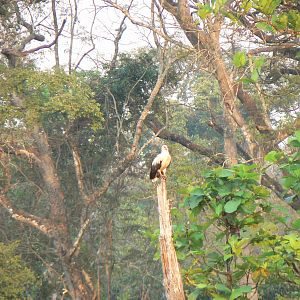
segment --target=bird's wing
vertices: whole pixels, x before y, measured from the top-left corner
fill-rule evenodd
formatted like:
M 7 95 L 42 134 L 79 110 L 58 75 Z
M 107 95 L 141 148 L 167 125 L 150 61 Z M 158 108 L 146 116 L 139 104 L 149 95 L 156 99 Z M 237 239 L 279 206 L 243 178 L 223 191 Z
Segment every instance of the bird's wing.
M 162 157 L 161 171 L 165 169 L 170 165 L 171 161 L 171 157 L 169 153 L 165 153 Z
M 154 179 L 156 177 L 157 173 L 157 172 L 160 168 L 162 163 L 162 157 L 161 159 L 160 155 L 157 155 L 153 161 L 151 165 L 150 175 L 150 179 Z

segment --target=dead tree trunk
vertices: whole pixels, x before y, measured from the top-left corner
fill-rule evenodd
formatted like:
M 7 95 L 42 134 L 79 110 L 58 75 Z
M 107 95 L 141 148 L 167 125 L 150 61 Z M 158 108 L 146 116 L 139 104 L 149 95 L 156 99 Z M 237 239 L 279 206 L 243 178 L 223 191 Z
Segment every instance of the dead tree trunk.
M 179 266 L 172 237 L 172 224 L 169 203 L 167 199 L 166 180 L 162 178 L 160 183 L 157 187 L 158 207 L 160 227 L 160 238 L 159 238 L 161 254 L 161 258 L 163 274 L 163 281 L 167 300 L 181 300 L 185 299 L 182 280 Z

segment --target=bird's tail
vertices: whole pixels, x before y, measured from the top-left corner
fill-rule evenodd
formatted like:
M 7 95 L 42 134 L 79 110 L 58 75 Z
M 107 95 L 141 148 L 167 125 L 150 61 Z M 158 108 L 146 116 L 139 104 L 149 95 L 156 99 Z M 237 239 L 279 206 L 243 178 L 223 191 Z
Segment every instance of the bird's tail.
M 159 173 L 155 170 L 151 169 L 150 174 L 150 179 L 152 180 L 156 178 L 157 176 L 158 178 L 158 174 L 156 173 Z

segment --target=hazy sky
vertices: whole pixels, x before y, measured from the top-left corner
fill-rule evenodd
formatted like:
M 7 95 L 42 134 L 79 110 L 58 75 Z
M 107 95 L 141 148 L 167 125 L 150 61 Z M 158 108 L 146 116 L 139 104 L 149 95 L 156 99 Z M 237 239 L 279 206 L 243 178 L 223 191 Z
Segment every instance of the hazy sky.
M 96 48 L 84 59 L 80 65 L 81 68 L 86 69 L 97 68 L 97 61 L 100 67 L 102 62 L 109 61 L 113 55 L 114 49 L 114 39 L 123 17 L 123 14 L 113 8 L 105 7 L 103 1 L 95 0 L 97 7 L 97 12 L 93 29 L 93 35 Z M 78 5 L 78 21 L 76 24 L 76 33 L 74 42 L 72 63 L 76 64 L 84 53 L 91 48 L 91 43 L 89 39 L 89 34 L 95 11 L 92 0 L 79 0 Z M 150 31 L 134 25 L 127 19 L 125 23 L 127 27 L 120 42 L 120 52 L 129 52 L 140 47 L 149 46 L 149 41 L 153 39 Z M 70 29 L 71 21 L 70 17 L 71 9 L 68 0 L 60 1 L 60 3 L 57 8 L 59 19 L 59 27 L 62 22 L 63 18 L 67 17 L 67 22 L 63 32 L 59 39 L 60 61 L 62 65 L 67 65 L 70 41 Z M 149 11 L 145 6 L 144 1 L 136 0 L 137 5 L 132 8 L 133 14 L 136 18 L 142 21 L 147 21 Z M 53 46 L 51 50 L 45 50 L 39 64 L 43 68 L 50 68 L 55 65 L 54 57 Z M 49 31 L 48 41 L 53 40 L 53 33 Z M 44 12 L 51 11 L 51 7 L 47 7 Z M 47 24 L 48 28 L 52 26 L 48 19 Z

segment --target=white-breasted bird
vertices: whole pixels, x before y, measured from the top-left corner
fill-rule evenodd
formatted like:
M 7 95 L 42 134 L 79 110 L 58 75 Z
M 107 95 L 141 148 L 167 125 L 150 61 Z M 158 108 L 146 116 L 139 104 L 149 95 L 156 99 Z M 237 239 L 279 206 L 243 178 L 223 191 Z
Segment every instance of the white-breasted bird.
M 150 175 L 150 179 L 154 182 L 155 181 L 160 177 L 165 178 L 166 174 L 166 170 L 168 166 L 169 166 L 171 162 L 171 158 L 167 145 L 163 145 L 161 148 L 161 153 L 158 154 L 154 159 L 151 165 Z

